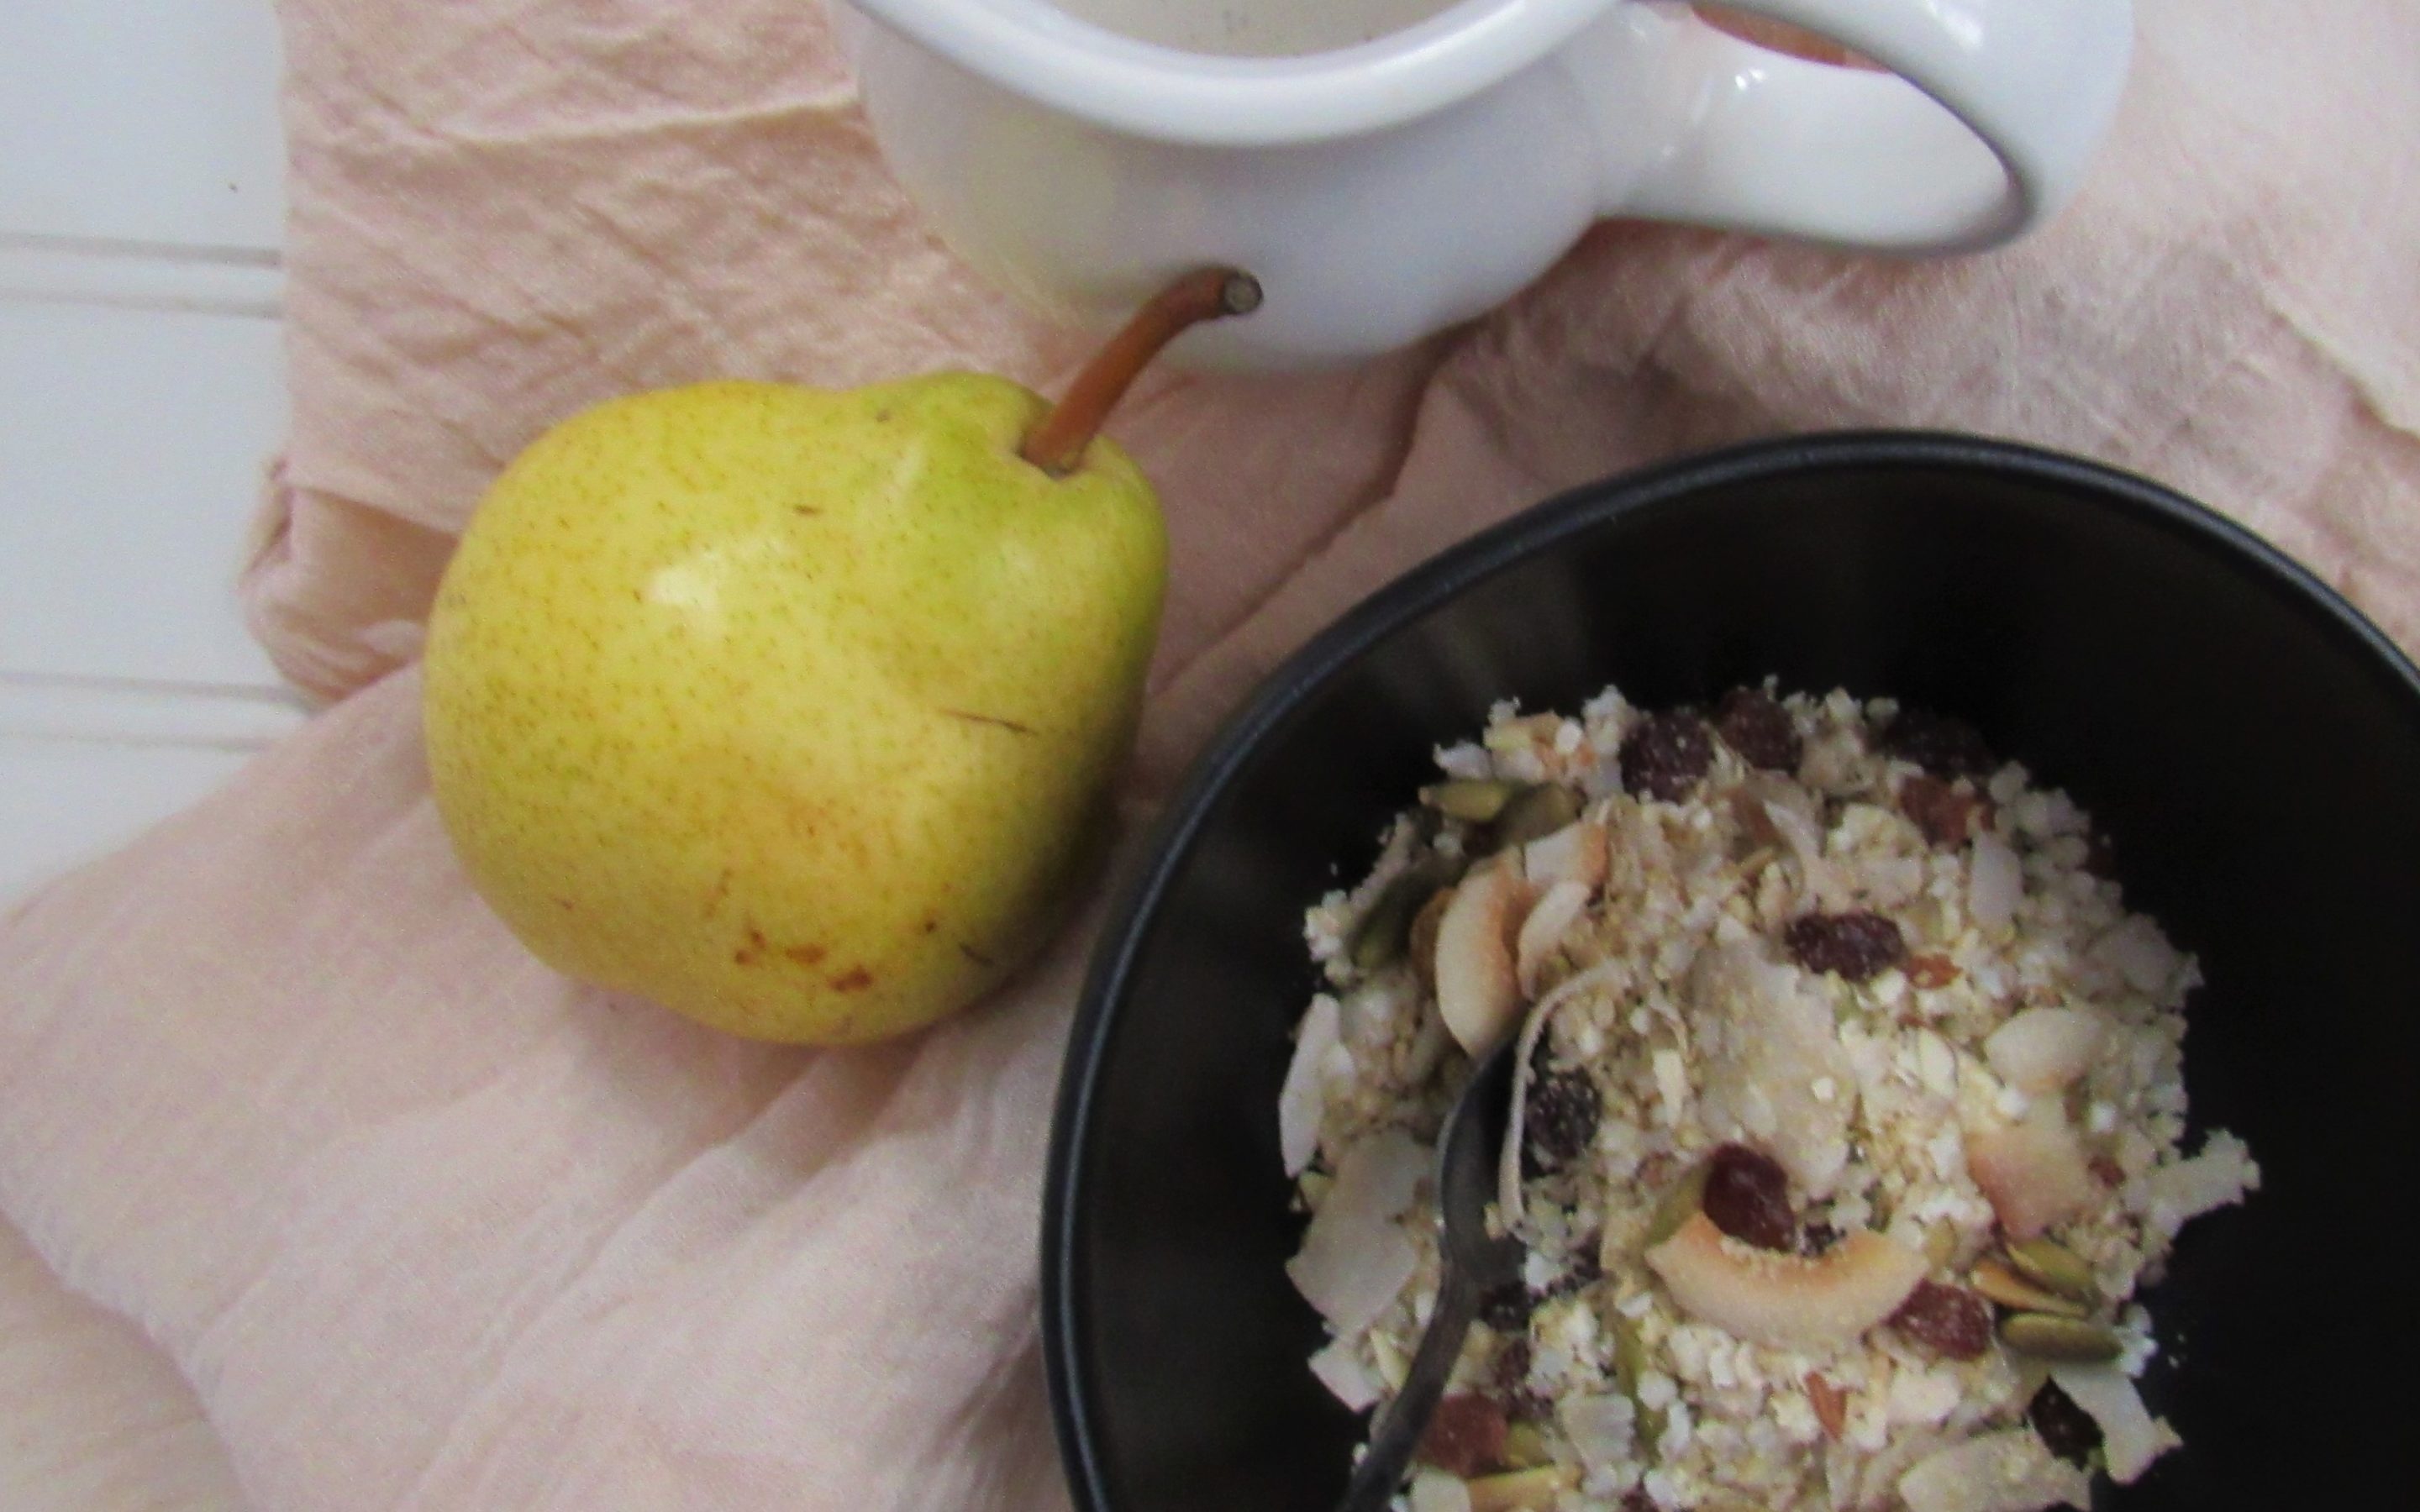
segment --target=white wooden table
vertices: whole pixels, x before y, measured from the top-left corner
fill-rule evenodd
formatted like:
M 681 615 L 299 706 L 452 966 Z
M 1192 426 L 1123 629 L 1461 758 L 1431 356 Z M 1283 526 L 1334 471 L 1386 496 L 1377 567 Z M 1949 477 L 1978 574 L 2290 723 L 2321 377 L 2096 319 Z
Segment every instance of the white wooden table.
M 302 717 L 240 625 L 232 590 L 265 461 L 286 423 L 279 314 L 283 157 L 274 94 L 280 59 L 269 0 L 12 0 L 0 6 L 0 902 L 191 802 Z

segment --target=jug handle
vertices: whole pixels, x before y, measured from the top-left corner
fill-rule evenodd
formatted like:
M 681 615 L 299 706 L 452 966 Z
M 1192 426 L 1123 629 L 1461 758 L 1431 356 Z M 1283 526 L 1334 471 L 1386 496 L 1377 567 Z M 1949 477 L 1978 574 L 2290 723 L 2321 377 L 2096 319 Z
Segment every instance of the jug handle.
M 1796 25 L 1855 50 L 1893 73 L 1805 61 L 1749 44 L 1685 13 L 1667 61 L 1683 92 L 1683 131 L 1627 190 L 1612 211 L 1838 244 L 1905 252 L 1972 250 L 2020 236 L 2055 212 L 2076 189 L 2118 105 L 2133 45 L 2130 0 L 1724 0 L 1730 9 Z

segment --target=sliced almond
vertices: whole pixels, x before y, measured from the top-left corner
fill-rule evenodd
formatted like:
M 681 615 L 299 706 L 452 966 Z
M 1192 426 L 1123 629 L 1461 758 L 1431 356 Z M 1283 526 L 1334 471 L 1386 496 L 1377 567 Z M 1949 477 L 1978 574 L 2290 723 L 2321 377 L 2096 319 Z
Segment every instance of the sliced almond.
M 1965 1139 L 1968 1172 L 1989 1200 L 2004 1229 L 2012 1240 L 2028 1240 L 2083 1211 L 2102 1195 L 2091 1173 L 2082 1148 L 2056 1100 L 2038 1101 L 2021 1122 L 1968 1134 Z
M 1604 825 L 1585 820 L 1565 825 L 1522 847 L 1522 867 L 1532 887 L 1549 887 L 1564 882 L 1579 882 L 1591 891 L 1603 884 L 1607 869 L 1606 833 Z
M 1529 910 L 1519 930 L 1516 944 L 1516 976 L 1522 995 L 1534 998 L 1540 988 L 1541 977 L 1573 926 L 1584 917 L 1592 888 L 1577 880 L 1566 880 L 1551 885 Z
M 1512 867 L 1499 859 L 1481 866 L 1466 877 L 1438 918 L 1435 964 L 1435 989 L 1441 1017 L 1457 1042 L 1474 1057 L 1481 1057 L 1513 1027 L 1520 1008 L 1521 997 L 1513 947 L 1514 932 L 1527 905 L 1527 888 Z
M 1815 1350 L 1850 1343 L 1894 1313 L 1925 1277 L 1929 1263 L 1924 1254 L 1871 1230 L 1855 1232 L 1817 1257 L 1803 1257 L 1759 1250 L 1728 1240 L 1703 1211 L 1693 1214 L 1669 1240 L 1647 1252 L 1645 1258 L 1684 1312 L 1752 1342 L 1776 1348 Z

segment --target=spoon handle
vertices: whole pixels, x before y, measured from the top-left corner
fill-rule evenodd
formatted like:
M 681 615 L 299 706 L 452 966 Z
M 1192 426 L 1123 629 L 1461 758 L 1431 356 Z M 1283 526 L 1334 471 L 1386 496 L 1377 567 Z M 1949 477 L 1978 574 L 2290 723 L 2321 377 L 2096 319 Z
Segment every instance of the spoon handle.
M 1427 1424 L 1435 1411 L 1479 1309 L 1476 1289 L 1459 1269 L 1449 1264 L 1442 1277 L 1438 1298 L 1400 1391 L 1389 1403 L 1348 1484 L 1338 1512 L 1382 1512 L 1398 1489 Z

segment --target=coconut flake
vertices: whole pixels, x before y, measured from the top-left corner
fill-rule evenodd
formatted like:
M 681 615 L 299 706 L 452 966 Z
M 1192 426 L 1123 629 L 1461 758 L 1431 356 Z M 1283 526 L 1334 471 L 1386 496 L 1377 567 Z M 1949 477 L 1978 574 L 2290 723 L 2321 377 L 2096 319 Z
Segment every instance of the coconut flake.
M 1603 883 L 1607 868 L 1606 835 L 1603 825 L 1582 819 L 1527 844 L 1522 851 L 1522 868 L 1528 880 L 1533 887 L 1546 887 L 1565 882 L 1579 882 L 1590 890 Z
M 1498 1210 L 1509 1231 L 1527 1237 L 1525 1190 L 1520 1157 L 1529 1088 L 1537 1074 L 1535 1049 L 1555 1012 L 1610 977 L 1621 965 L 1618 959 L 1601 962 L 1561 982 L 1531 1008 L 1516 1041 L 1513 1089 L 1498 1169 Z
M 1300 1252 L 1286 1266 L 1296 1288 L 1341 1337 L 1359 1335 L 1392 1303 L 1418 1268 L 1418 1251 L 1400 1222 L 1429 1166 L 1429 1153 L 1401 1129 L 1389 1128 L 1362 1140 L 1342 1157 L 1334 1180 L 1308 1227 Z
M 1558 1421 L 1584 1466 L 1591 1472 L 1614 1468 L 1633 1458 L 1636 1445 L 1637 1412 L 1629 1396 L 1618 1394 L 1584 1395 L 1565 1398 L 1557 1409 Z
M 1293 1057 L 1280 1090 L 1278 1108 L 1282 1158 L 1288 1177 L 1298 1177 L 1310 1165 L 1316 1152 L 1324 1103 L 1323 1071 L 1327 1056 L 1341 1044 L 1341 1006 L 1334 996 L 1324 994 L 1315 996 L 1301 1024 Z
M 1374 1404 L 1384 1394 L 1383 1383 L 1362 1365 L 1351 1338 L 1338 1338 L 1312 1355 L 1308 1363 L 1311 1370 L 1340 1402 L 1350 1411 L 1359 1412 Z
M 2259 1189 L 2260 1174 L 2242 1141 L 2226 1131 L 2213 1131 L 2198 1155 L 2151 1169 L 2128 1183 L 2126 1204 L 2170 1236 L 2191 1219 L 2225 1206 L 2240 1203 L 2248 1192 Z
M 1483 1057 L 1513 1025 L 1521 1002 L 1513 951 L 1514 928 L 1527 903 L 1527 887 L 1510 863 L 1499 859 L 1475 869 L 1453 892 L 1438 920 L 1435 964 L 1435 991 L 1441 1017 L 1458 1043 L 1475 1058 Z
M 1816 820 L 1792 804 L 1770 797 L 1762 802 L 1762 809 L 1775 828 L 1793 854 L 1802 873 L 1804 888 L 1819 909 L 1829 912 L 1845 911 L 1851 904 L 1853 892 L 1836 866 L 1823 856 L 1823 838 Z
M 1857 1103 L 1855 1068 L 1839 1042 L 1830 1005 L 1807 989 L 1801 972 L 1766 959 L 1753 943 L 1711 947 L 1700 953 L 1689 971 L 1684 992 L 1704 1055 L 1703 1118 L 1715 1138 L 1737 1138 L 1770 1154 L 1810 1196 L 1828 1196 L 1848 1159 L 1847 1135 Z M 1829 1080 L 1835 1094 L 1828 1099 L 1816 1096 L 1815 1084 Z
M 2090 1505 L 2090 1483 L 2086 1472 L 2052 1456 L 2032 1430 L 2012 1428 L 1986 1434 L 1938 1451 L 1916 1462 L 1900 1477 L 1896 1487 L 1910 1512 L 2036 1512 L 2066 1503 Z
M 2099 1013 L 2087 1009 L 2037 1007 L 2024 1010 L 1995 1029 L 1984 1042 L 1984 1057 L 2000 1077 L 2032 1097 L 2061 1090 L 2088 1070 L 2101 1054 L 2107 1040 L 2107 1024 Z
M 1449 1473 L 1430 1467 L 1424 1467 L 1415 1473 L 1410 1484 L 1407 1502 L 1409 1512 L 1472 1512 L 1472 1503 L 1468 1488 L 1464 1481 Z
M 2163 995 L 2183 964 L 2182 957 L 2169 945 L 2156 922 L 2144 915 L 2126 918 L 2102 934 L 2087 950 L 2088 957 L 2116 971 L 2134 991 L 2150 995 Z
M 1976 925 L 1987 934 L 2001 934 L 2011 927 L 2023 887 L 2022 867 L 2015 851 L 1996 835 L 1988 831 L 1978 835 L 1973 841 L 1968 901 L 1969 913 Z
M 2119 1485 L 2131 1484 L 2144 1473 L 2160 1455 L 2182 1443 L 2169 1425 L 2149 1415 L 2133 1382 L 2112 1365 L 2055 1365 L 2050 1378 L 2100 1426 L 2103 1438 L 2103 1451 L 2110 1477 Z
M 1817 1350 L 1850 1343 L 1887 1318 L 1903 1304 L 1931 1268 L 1925 1254 L 1869 1229 L 1854 1233 L 1818 1257 L 1805 1257 L 1758 1250 L 1727 1239 L 1702 1211 L 1691 1215 L 1671 1237 L 1642 1257 L 1683 1311 L 1738 1338 L 1776 1349 Z

